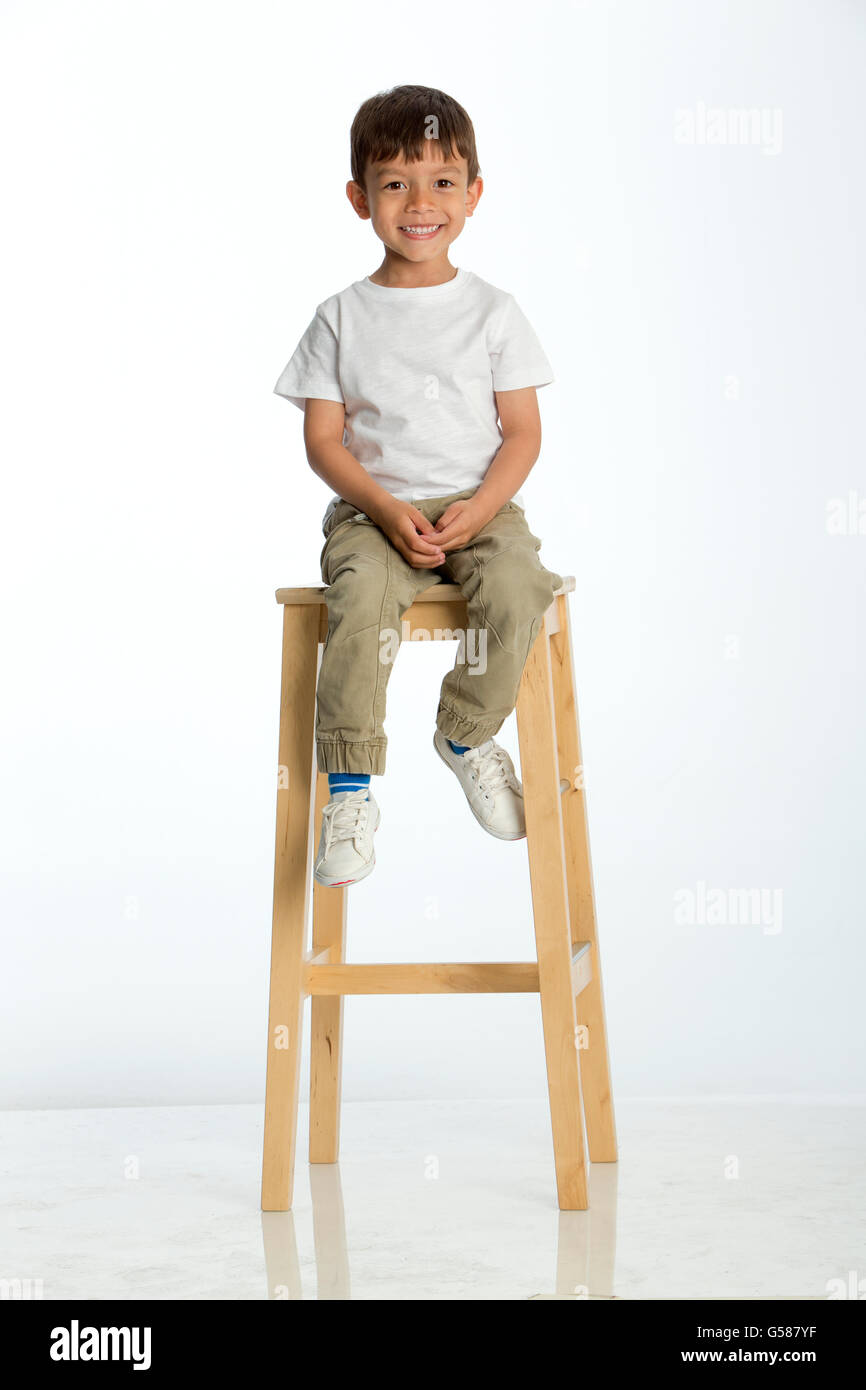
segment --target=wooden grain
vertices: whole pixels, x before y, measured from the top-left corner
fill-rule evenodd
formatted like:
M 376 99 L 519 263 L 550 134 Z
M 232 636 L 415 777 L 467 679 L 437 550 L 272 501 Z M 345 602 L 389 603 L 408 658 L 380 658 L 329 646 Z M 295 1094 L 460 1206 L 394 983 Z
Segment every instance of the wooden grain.
M 284 607 L 278 759 L 286 784 L 278 787 L 277 800 L 262 1185 L 262 1209 L 269 1212 L 291 1208 L 296 1139 L 300 1056 L 304 998 L 303 981 L 306 925 L 312 876 L 311 836 L 315 693 L 318 658 L 318 613 L 315 607 Z
M 572 985 L 572 944 L 565 872 L 563 826 L 548 632 L 543 624 L 525 665 L 516 708 L 527 835 L 527 844 L 539 974 L 539 983 L 558 1199 L 560 1210 L 584 1210 L 588 1204 L 575 997 Z
M 592 944 L 592 978 L 582 990 L 576 1004 L 578 1022 L 588 1031 L 588 1045 L 579 1051 L 589 1155 L 592 1162 L 615 1162 L 617 1149 L 594 889 L 590 850 L 585 781 L 583 769 L 570 628 L 570 618 L 567 598 L 556 598 L 559 619 L 558 630 L 550 639 L 550 650 L 559 754 L 558 771 L 568 788 L 561 797 L 571 929 L 574 939 Z

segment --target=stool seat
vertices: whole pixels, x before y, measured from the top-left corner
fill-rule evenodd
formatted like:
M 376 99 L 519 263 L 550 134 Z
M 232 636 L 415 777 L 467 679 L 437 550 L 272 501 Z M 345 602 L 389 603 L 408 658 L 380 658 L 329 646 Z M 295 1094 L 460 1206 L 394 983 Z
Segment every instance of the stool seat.
M 352 963 L 346 959 L 348 886 L 323 887 L 312 877 L 314 850 L 323 807 L 329 799 L 328 774 L 317 770 L 315 741 L 316 687 L 322 645 L 328 638 L 327 586 L 284 587 L 274 591 L 283 611 L 282 660 L 269 1014 L 261 1206 L 267 1212 L 291 1208 L 295 1160 L 303 1018 L 306 999 L 311 1001 L 309 1162 L 336 1163 L 339 1152 L 344 997 L 356 995 L 528 992 L 539 993 L 546 1060 L 557 1198 L 561 1211 L 588 1208 L 584 1125 L 590 1162 L 615 1162 L 617 1151 L 568 604 L 576 579 L 565 576 L 547 611 L 524 666 L 516 704 L 536 957 L 533 961 Z M 447 641 L 466 616 L 466 601 L 460 587 L 438 578 L 412 602 L 402 618 L 403 636 Z M 498 1152 L 489 1159 L 491 1173 L 507 1160 Z M 307 940 L 312 891 L 312 944 Z
M 327 586 L 320 585 L 296 588 L 279 588 L 275 591 L 278 604 L 310 604 L 323 602 Z M 447 602 L 461 600 L 464 596 L 458 585 L 447 582 L 438 577 L 433 584 L 416 596 L 415 603 L 438 601 Z M 564 576 L 562 585 L 554 591 L 555 595 L 575 591 L 575 576 Z

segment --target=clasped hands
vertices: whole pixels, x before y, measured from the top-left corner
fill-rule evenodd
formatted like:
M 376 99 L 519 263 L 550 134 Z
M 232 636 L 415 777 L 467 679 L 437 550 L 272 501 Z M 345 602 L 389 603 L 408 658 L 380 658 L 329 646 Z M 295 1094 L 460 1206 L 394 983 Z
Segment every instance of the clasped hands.
M 492 519 L 489 510 L 474 497 L 451 502 L 434 526 L 413 503 L 393 498 L 381 508 L 373 519 L 395 547 L 414 568 L 436 568 L 442 565 L 448 552 L 462 548 Z

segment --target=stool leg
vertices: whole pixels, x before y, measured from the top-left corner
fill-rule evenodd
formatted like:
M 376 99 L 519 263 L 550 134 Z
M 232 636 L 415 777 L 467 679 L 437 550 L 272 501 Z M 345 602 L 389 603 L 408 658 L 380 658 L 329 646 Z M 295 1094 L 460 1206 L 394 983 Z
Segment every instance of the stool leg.
M 311 878 L 311 819 L 314 761 L 315 703 L 320 617 L 318 605 L 284 605 L 279 745 L 280 781 L 277 794 L 276 834 L 262 1186 L 262 1210 L 286 1210 L 291 1208 L 296 1140 L 304 992 L 304 953 Z
M 516 706 L 538 968 L 559 1208 L 568 1211 L 588 1208 L 580 1077 L 576 1030 L 577 1022 L 572 977 L 572 952 L 565 866 L 549 638 L 546 619 L 525 664 Z
M 339 1150 L 343 1022 L 344 999 L 342 995 L 314 996 L 311 1000 L 310 1107 L 309 1158 L 310 1163 L 332 1164 L 338 1160 Z M 313 951 L 330 947 L 330 964 L 344 962 L 346 947 L 347 891 L 345 886 L 324 887 L 313 881 Z M 328 773 L 318 773 L 314 831 L 320 825 L 322 808 L 329 798 Z
M 592 952 L 592 979 L 576 998 L 577 1021 L 585 1027 L 587 1045 L 579 1050 L 588 1145 L 591 1162 L 616 1162 L 617 1150 L 600 957 L 585 794 L 567 593 L 555 598 L 558 628 L 550 637 L 560 777 L 570 785 L 562 798 L 570 919 L 573 941 L 590 941 Z

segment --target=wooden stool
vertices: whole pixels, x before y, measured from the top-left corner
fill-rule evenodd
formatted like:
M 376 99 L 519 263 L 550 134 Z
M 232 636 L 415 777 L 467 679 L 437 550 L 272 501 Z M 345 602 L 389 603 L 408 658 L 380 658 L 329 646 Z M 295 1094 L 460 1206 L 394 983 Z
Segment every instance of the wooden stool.
M 471 992 L 536 992 L 540 993 L 559 1209 L 588 1208 L 583 1122 L 585 1116 L 590 1161 L 615 1162 L 617 1151 L 575 690 L 567 595 L 576 585 L 568 576 L 552 602 L 523 671 L 516 707 L 537 957 L 529 962 L 346 964 L 347 887 L 323 887 L 314 881 L 312 870 L 322 808 L 329 798 L 328 774 L 318 772 L 315 754 L 316 687 L 321 650 L 329 628 L 324 586 L 276 590 L 277 603 L 284 605 L 275 866 L 262 1191 L 263 1211 L 288 1210 L 292 1201 L 304 1000 L 311 995 L 310 1163 L 335 1163 L 339 1152 L 343 999 L 345 995 Z M 420 594 L 403 617 L 403 638 L 419 630 L 432 637 L 467 629 L 466 602 L 458 586 L 439 581 Z M 307 950 L 306 931 L 311 882 L 313 886 L 312 948 Z

